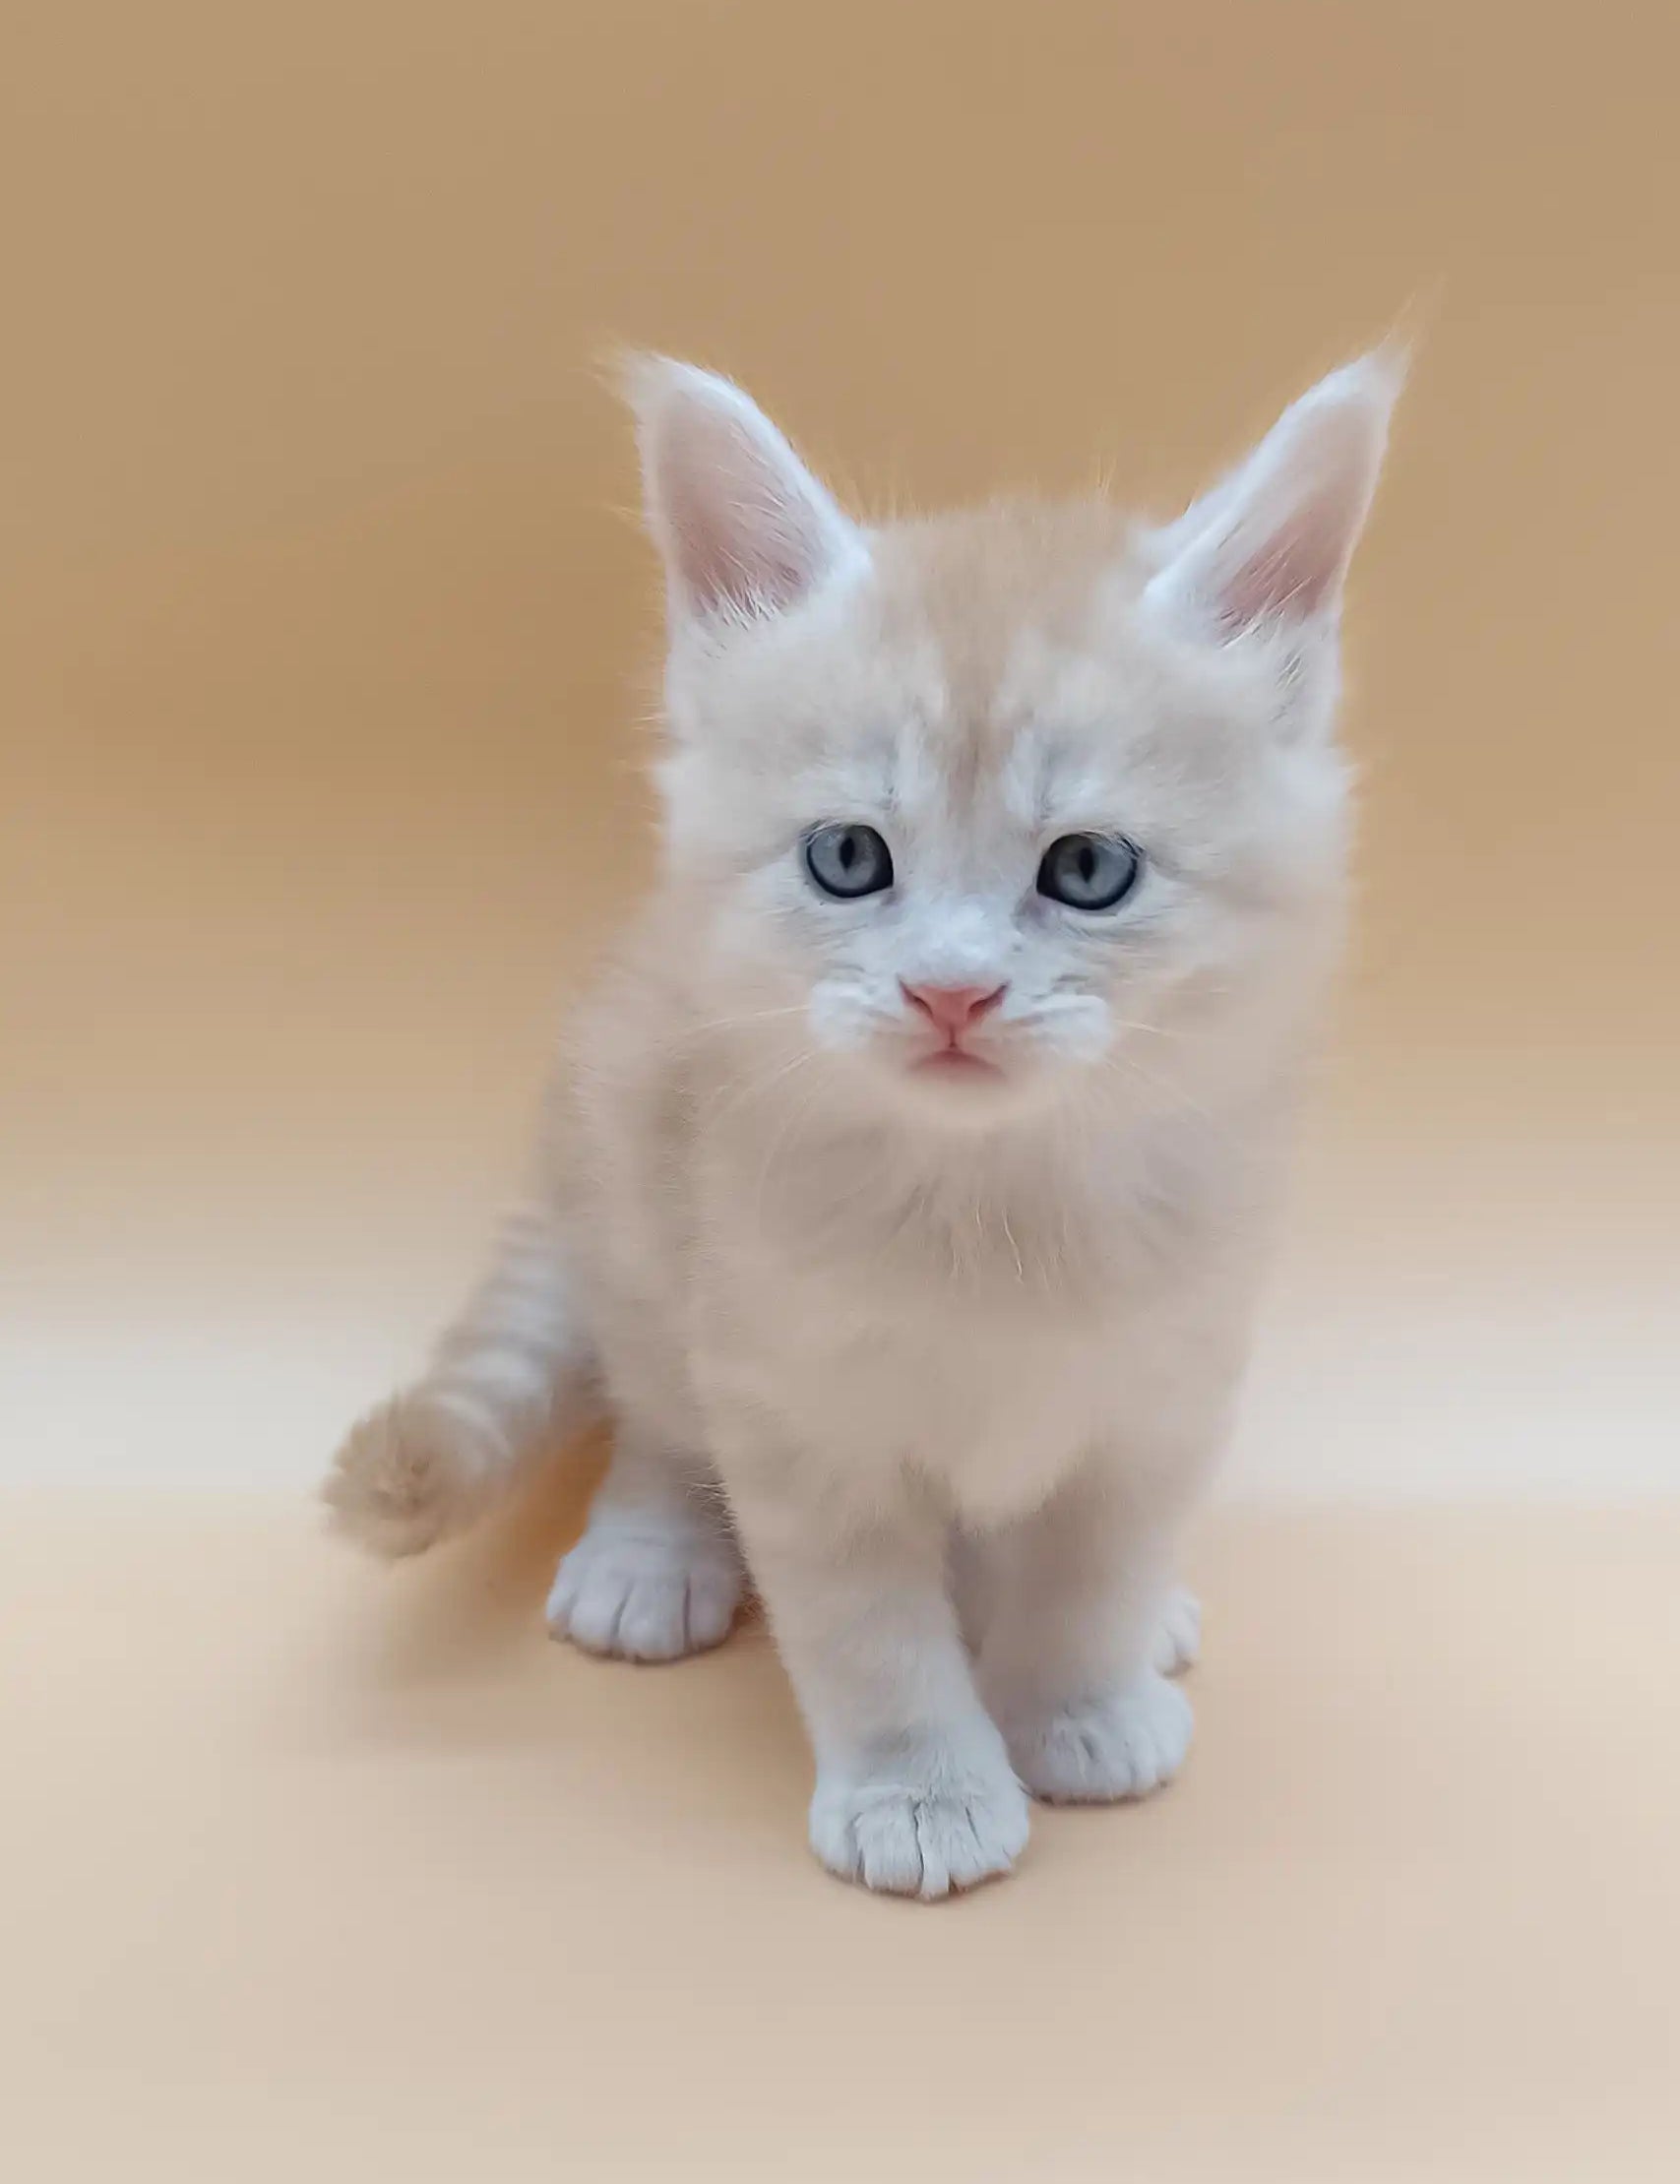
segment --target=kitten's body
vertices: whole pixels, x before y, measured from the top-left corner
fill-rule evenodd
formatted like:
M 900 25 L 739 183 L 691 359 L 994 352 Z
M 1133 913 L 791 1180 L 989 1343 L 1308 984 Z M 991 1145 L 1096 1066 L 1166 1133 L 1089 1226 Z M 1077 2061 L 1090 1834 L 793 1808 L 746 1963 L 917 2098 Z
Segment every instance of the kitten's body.
M 618 1426 L 611 1472 L 549 1603 L 555 1629 L 597 1651 L 668 1658 L 725 1635 L 749 1560 L 811 1729 L 819 1769 L 812 1841 L 828 1864 L 873 1885 L 936 1895 L 1007 1867 L 1027 1838 L 1026 1797 L 1123 1798 L 1169 1778 L 1189 1743 L 1189 1706 L 1163 1676 L 1195 1636 L 1168 1580 L 1177 1525 L 1218 1452 L 1240 1364 L 1303 1033 L 1338 925 L 1344 780 L 1330 737 L 1338 584 L 1373 482 L 1394 377 L 1372 361 L 1298 405 L 1249 468 L 1171 531 L 1134 537 L 1103 508 L 1006 508 L 890 532 L 855 531 L 742 396 L 683 367 L 651 366 L 640 391 L 652 508 L 673 586 L 667 867 L 657 896 L 578 1026 L 557 1081 L 533 1202 L 422 1383 L 356 1429 L 330 1490 L 346 1524 L 375 1547 L 406 1552 L 461 1525 L 553 1430 L 604 1396 Z M 1089 916 L 1028 887 L 1043 842 L 1125 834 L 1148 859 L 1133 904 Z M 853 822 L 891 847 L 892 881 L 867 900 L 826 900 L 799 856 L 812 828 Z M 935 1052 L 924 999 L 979 994 L 972 1016 Z

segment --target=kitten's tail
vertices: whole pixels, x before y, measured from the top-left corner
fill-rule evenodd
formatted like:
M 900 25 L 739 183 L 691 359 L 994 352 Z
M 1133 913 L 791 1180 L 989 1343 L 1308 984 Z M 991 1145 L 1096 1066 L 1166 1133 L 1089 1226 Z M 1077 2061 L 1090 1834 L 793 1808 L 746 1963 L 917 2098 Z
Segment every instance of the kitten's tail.
M 540 1458 L 598 1418 L 601 1406 L 593 1345 L 580 1308 L 572 1258 L 556 1211 L 544 1206 L 523 1212 L 506 1224 L 487 1275 L 438 1341 L 422 1377 L 359 1420 L 342 1443 L 322 1492 L 338 1529 L 375 1555 L 393 1559 L 420 1552 L 471 1525 Z

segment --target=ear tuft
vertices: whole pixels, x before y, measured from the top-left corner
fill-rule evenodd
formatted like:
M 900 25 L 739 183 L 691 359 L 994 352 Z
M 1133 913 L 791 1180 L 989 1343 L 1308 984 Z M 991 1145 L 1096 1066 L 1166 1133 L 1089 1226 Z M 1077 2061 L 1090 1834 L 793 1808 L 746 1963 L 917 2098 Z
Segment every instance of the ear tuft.
M 1349 562 L 1366 519 L 1382 464 L 1392 412 L 1403 383 L 1407 358 L 1397 345 L 1374 351 L 1329 375 L 1287 409 L 1247 461 L 1160 535 L 1164 561 L 1146 593 L 1211 626 L 1228 640 L 1260 625 L 1335 622 Z
M 860 534 L 767 415 L 732 382 L 699 367 L 657 355 L 638 354 L 624 364 L 621 381 L 637 424 L 649 527 L 664 560 L 673 617 L 748 619 L 775 613 L 791 605 L 863 549 Z

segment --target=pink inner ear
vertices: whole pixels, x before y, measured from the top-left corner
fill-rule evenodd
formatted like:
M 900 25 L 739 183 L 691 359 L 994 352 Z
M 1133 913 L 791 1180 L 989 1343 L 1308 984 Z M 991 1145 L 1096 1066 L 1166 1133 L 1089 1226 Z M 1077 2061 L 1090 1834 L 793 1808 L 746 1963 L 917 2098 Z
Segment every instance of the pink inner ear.
M 1400 386 L 1400 359 L 1378 352 L 1332 375 L 1289 408 L 1246 463 L 1171 528 L 1169 560 L 1155 583 L 1164 594 L 1212 617 L 1227 637 L 1274 618 L 1297 623 L 1334 611 L 1374 491 L 1391 410 Z
M 1314 502 L 1288 510 L 1268 532 L 1246 547 L 1241 531 L 1229 540 L 1216 558 L 1215 607 L 1220 619 L 1232 634 L 1274 614 L 1304 619 L 1332 602 L 1341 583 L 1353 543 L 1349 525 Z
M 822 532 L 795 501 L 789 502 L 747 434 L 729 418 L 716 418 L 673 436 L 662 477 L 663 505 L 674 562 L 692 605 L 703 612 L 728 602 L 777 608 L 789 604 L 809 588 L 825 559 Z
M 650 359 L 631 382 L 640 423 L 651 523 L 665 557 L 674 600 L 689 612 L 772 613 L 794 602 L 833 566 L 852 532 L 845 519 L 775 426 L 737 387 L 694 367 Z

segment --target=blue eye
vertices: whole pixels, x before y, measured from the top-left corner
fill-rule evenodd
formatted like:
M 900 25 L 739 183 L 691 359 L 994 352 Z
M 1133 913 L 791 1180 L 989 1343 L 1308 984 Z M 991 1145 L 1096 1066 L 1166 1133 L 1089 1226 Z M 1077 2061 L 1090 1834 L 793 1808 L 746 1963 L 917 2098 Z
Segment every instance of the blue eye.
M 1125 838 L 1082 833 L 1059 838 L 1045 852 L 1035 881 L 1039 894 L 1078 911 L 1098 912 L 1114 908 L 1131 893 L 1142 873 L 1142 855 Z
M 894 883 L 894 864 L 887 842 L 876 829 L 862 824 L 839 824 L 820 827 L 806 838 L 804 847 L 805 867 L 816 886 L 828 896 L 841 900 L 857 899 L 884 891 Z

